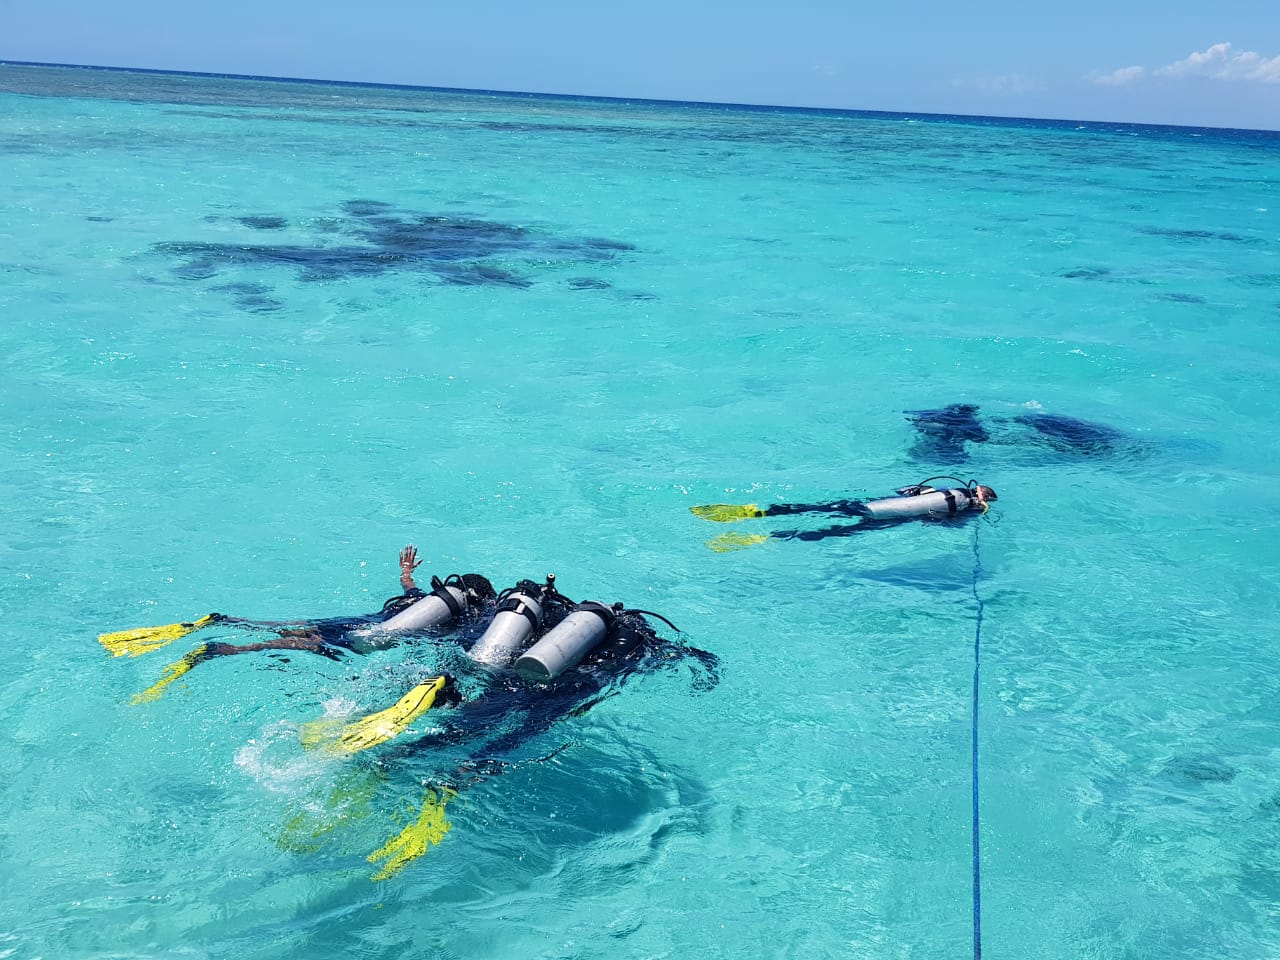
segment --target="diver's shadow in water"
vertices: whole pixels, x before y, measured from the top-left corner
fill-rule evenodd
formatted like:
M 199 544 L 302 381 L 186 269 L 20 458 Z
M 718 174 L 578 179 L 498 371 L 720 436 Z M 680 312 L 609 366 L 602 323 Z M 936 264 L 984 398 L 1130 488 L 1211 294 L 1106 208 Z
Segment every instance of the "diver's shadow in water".
M 974 588 L 974 558 L 971 551 L 961 551 L 952 554 L 877 568 L 845 571 L 845 577 L 850 580 L 868 582 L 887 587 L 935 592 L 953 592 L 970 593 Z
M 579 886 L 639 883 L 677 836 L 705 834 L 714 804 L 710 790 L 700 781 L 635 741 L 640 737 L 621 723 L 606 720 L 574 732 L 579 736 L 566 742 L 563 730 L 552 731 L 501 759 L 501 766 L 479 762 L 474 768 L 487 771 L 470 782 L 459 776 L 455 750 L 421 751 L 402 762 L 363 758 L 320 793 L 346 791 L 340 802 L 310 817 L 303 843 L 295 825 L 290 852 L 308 856 L 323 869 L 345 869 L 413 818 L 424 795 L 440 797 L 448 823 L 445 833 L 397 871 L 416 886 L 449 887 L 449 899 L 481 905 L 496 895 L 513 894 L 547 882 L 563 885 L 567 893 Z M 362 882 L 373 872 L 357 861 Z M 363 784 L 365 796 L 353 796 L 352 784 Z
M 548 760 L 516 766 L 502 776 L 463 793 L 455 803 L 455 831 L 468 856 L 484 853 L 500 861 L 519 860 L 521 884 L 568 864 L 606 862 L 611 879 L 621 882 L 640 880 L 646 867 L 652 865 L 675 836 L 704 834 L 713 801 L 709 789 L 691 774 L 675 767 L 652 750 L 640 744 L 622 723 L 595 723 Z M 581 882 L 593 885 L 593 877 L 583 875 Z M 556 740 L 555 736 L 544 738 L 544 746 Z

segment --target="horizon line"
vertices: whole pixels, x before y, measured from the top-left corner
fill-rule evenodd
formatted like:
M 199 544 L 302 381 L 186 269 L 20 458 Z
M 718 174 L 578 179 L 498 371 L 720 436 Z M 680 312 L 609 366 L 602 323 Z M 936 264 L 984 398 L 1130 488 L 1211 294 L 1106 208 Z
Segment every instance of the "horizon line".
M 681 100 L 663 98 L 471 88 L 356 80 L 347 80 L 159 68 L 0 59 L 0 66 L 18 66 L 198 77 L 202 78 L 321 85 L 528 98 L 714 108 L 728 108 L 751 111 L 783 111 L 815 114 L 995 121 L 1017 121 L 1048 124 L 1101 127 L 1125 127 L 1187 131 L 1280 135 L 1280 129 L 1206 126 L 1202 125 L 1005 115 L 959 114 L 922 111 L 827 107 L 780 104 L 760 104 L 729 101 Z

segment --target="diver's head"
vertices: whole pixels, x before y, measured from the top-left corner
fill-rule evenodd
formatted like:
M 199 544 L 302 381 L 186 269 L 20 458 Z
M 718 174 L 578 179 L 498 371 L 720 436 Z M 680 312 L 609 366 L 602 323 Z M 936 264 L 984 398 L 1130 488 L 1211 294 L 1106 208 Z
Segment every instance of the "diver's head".
M 486 602 L 496 599 L 497 594 L 489 580 L 481 575 L 473 573 L 463 574 L 460 578 L 468 593 L 474 597 L 476 602 Z
M 983 502 L 989 502 L 999 500 L 996 491 L 988 486 L 976 484 L 974 488 L 979 500 Z

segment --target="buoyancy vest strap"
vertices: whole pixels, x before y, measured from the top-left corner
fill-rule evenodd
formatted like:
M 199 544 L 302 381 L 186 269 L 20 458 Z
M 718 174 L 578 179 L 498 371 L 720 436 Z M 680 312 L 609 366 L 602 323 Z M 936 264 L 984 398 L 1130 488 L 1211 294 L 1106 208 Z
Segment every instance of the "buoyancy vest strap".
M 496 612 L 510 611 L 522 615 L 527 619 L 535 631 L 539 626 L 539 620 L 538 613 L 525 597 L 517 595 L 510 595 L 499 604 Z
M 585 601 L 576 607 L 576 611 L 589 612 L 596 615 L 604 623 L 606 627 L 611 627 L 617 618 L 617 615 L 614 609 L 602 603 L 594 601 Z
M 431 582 L 432 589 L 431 593 L 441 599 L 446 605 L 454 617 L 459 617 L 465 612 L 465 608 L 456 598 L 445 583 L 433 575 Z
M 957 511 L 957 499 L 953 490 L 949 489 L 941 491 L 947 503 L 949 513 L 954 515 Z

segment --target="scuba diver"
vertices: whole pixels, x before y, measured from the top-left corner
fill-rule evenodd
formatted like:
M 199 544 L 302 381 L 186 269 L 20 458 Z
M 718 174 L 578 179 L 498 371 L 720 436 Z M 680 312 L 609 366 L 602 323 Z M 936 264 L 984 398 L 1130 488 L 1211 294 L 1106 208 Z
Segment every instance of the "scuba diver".
M 814 504 L 774 504 L 761 509 L 755 504 L 715 504 L 692 506 L 689 511 L 700 517 L 717 522 L 732 522 L 745 519 L 803 514 L 825 514 L 853 518 L 858 522 L 810 530 L 780 530 L 765 534 L 744 535 L 728 534 L 709 541 L 708 546 L 718 552 L 728 552 L 773 539 L 821 540 L 832 537 L 845 537 L 875 529 L 882 529 L 915 520 L 927 522 L 951 522 L 987 512 L 991 503 L 999 498 L 994 490 L 973 480 L 965 482 L 953 477 L 935 477 L 898 489 L 895 496 L 864 500 L 846 499 Z M 961 486 L 948 488 L 937 488 L 928 485 L 935 480 L 951 480 Z
M 167 686 L 199 664 L 219 657 L 269 650 L 309 651 L 335 660 L 347 653 L 364 654 L 395 645 L 405 634 L 433 630 L 456 620 L 472 619 L 497 597 L 489 580 L 478 574 L 453 574 L 442 580 L 432 576 L 430 592 L 418 588 L 413 573 L 421 562 L 412 543 L 399 552 L 402 594 L 388 599 L 376 614 L 292 621 L 264 621 L 213 613 L 195 620 L 154 627 L 138 628 L 99 635 L 99 642 L 115 656 L 136 656 L 157 650 L 190 633 L 220 624 L 230 628 L 273 633 L 270 639 L 239 645 L 220 642 L 204 643 L 167 668 L 158 682 L 133 698 L 135 703 L 157 700 Z
M 718 658 L 702 650 L 660 638 L 647 618 L 657 619 L 679 633 L 678 628 L 659 613 L 595 601 L 574 602 L 558 590 L 553 573 L 542 583 L 524 579 L 497 596 L 492 615 L 454 634 L 457 653 L 451 669 L 410 690 L 392 707 L 331 731 L 323 721 L 308 728 L 303 740 L 338 753 L 355 753 L 393 738 L 433 705 L 457 706 L 457 711 L 441 718 L 430 745 L 464 742 L 499 728 L 504 718 L 519 713 L 521 725 L 489 745 L 491 749 L 506 750 L 542 732 L 563 716 L 582 713 L 634 673 L 655 670 L 689 658 L 695 673 L 695 690 L 711 689 L 717 682 Z
M 381 864 L 373 879 L 388 879 L 441 840 L 451 827 L 443 809 L 462 789 L 526 763 L 546 761 L 564 749 L 564 744 L 541 758 L 512 759 L 513 753 L 565 718 L 577 717 L 616 694 L 631 677 L 688 663 L 695 691 L 707 691 L 717 685 L 719 660 L 714 654 L 661 638 L 648 620 L 655 619 L 680 632 L 667 618 L 653 612 L 593 601 L 574 602 L 559 591 L 552 574 L 542 584 L 526 579 L 499 594 L 494 615 L 479 638 L 460 637 L 452 669 L 412 688 L 389 708 L 357 719 L 326 718 L 302 725 L 303 746 L 340 755 L 356 754 L 401 736 L 414 720 L 435 706 L 431 728 L 415 738 L 406 737 L 378 756 L 378 766 L 426 759 L 432 769 L 423 779 L 426 790 L 417 818 L 366 859 Z M 446 759 L 462 746 L 464 759 Z M 328 832 L 332 824 L 322 824 L 313 834 Z
M 1033 411 L 1006 417 L 989 417 L 985 426 L 978 416 L 979 407 L 974 404 L 954 403 L 938 409 L 902 411 L 918 433 L 909 453 L 918 460 L 934 463 L 962 463 L 969 457 L 965 443 L 985 443 L 1041 447 L 1067 456 L 1090 457 L 1110 456 L 1127 449 L 1138 449 L 1138 443 L 1115 428 L 1072 417 Z

